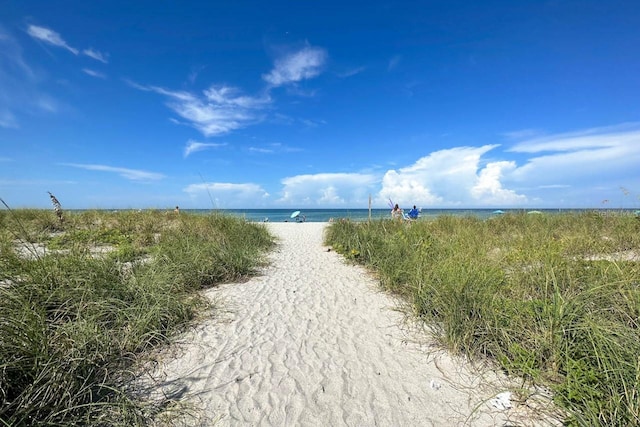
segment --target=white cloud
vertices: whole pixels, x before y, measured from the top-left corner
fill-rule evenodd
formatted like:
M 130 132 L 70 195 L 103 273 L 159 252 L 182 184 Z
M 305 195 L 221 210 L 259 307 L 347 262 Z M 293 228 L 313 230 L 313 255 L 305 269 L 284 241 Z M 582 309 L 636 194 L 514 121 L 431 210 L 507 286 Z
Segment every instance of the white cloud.
M 108 63 L 108 55 L 93 49 L 94 48 L 87 48 L 89 49 L 84 49 L 82 53 L 85 55 L 90 57 L 103 63 Z
M 459 147 L 432 152 L 411 165 L 388 171 L 384 175 L 376 203 L 385 207 L 389 198 L 403 206 L 474 207 L 510 206 L 521 207 L 533 205 L 540 206 L 597 207 L 601 200 L 611 198 L 620 193 L 620 188 L 640 188 L 640 177 L 637 171 L 640 160 L 640 122 L 615 126 L 589 129 L 530 139 L 516 144 L 501 153 L 497 151 L 498 145 L 486 145 L 479 147 Z M 532 133 L 524 132 L 519 136 L 526 136 Z M 491 158 L 486 157 L 492 151 Z
M 244 109 L 249 109 L 260 108 L 272 101 L 268 96 L 260 97 L 253 97 L 241 95 L 239 89 L 224 85 L 212 85 L 203 92 L 207 100 L 214 104 L 225 106 L 236 107 Z
M 504 189 L 501 181 L 505 172 L 509 172 L 515 170 L 516 166 L 515 162 L 507 161 L 500 161 L 487 164 L 485 168 L 481 170 L 476 183 L 471 189 L 470 193 L 473 198 L 485 205 L 494 205 L 492 206 L 502 205 L 507 206 L 527 202 L 527 197 L 519 194 L 512 190 Z
M 509 151 L 518 153 L 539 154 L 528 158 L 525 164 L 512 173 L 512 179 L 540 186 L 561 185 L 582 185 L 581 181 L 587 178 L 593 182 L 616 179 L 626 182 L 637 176 L 637 167 L 640 163 L 640 124 L 632 124 L 590 129 L 582 131 L 552 135 L 521 142 L 513 146 Z
M 261 153 L 265 154 L 269 154 L 274 153 L 274 150 L 272 149 L 256 147 L 250 147 L 247 149 L 251 152 Z
M 402 58 L 401 55 L 395 55 L 390 59 L 388 63 L 387 70 L 390 71 L 394 70 L 399 64 Z
M 88 75 L 92 76 L 93 77 L 104 79 L 106 79 L 106 75 L 102 73 L 91 69 L 85 68 L 83 68 L 82 71 Z
M 282 153 L 299 152 L 303 150 L 301 148 L 288 146 L 281 143 L 271 143 L 263 147 L 249 147 L 248 151 L 259 153 L 271 154 L 272 153 Z
M 226 143 L 206 143 L 198 142 L 193 140 L 189 140 L 185 148 L 184 155 L 185 158 L 191 154 L 196 152 L 205 150 L 211 148 L 216 148 L 221 147 L 227 145 Z
M 311 46 L 307 46 L 300 50 L 275 61 L 274 67 L 269 73 L 262 76 L 265 81 L 276 87 L 319 76 L 326 61 L 327 55 L 326 50 Z
M 261 120 L 260 110 L 264 109 L 270 104 L 271 100 L 268 96 L 254 97 L 240 95 L 238 89 L 227 86 L 212 86 L 203 92 L 203 97 L 184 91 L 173 91 L 155 86 L 144 86 L 127 80 L 131 86 L 140 90 L 155 92 L 168 98 L 167 106 L 182 118 L 186 120 L 189 125 L 197 129 L 205 136 L 217 136 L 255 123 Z
M 441 206 L 504 205 L 517 204 L 526 201 L 525 197 L 503 187 L 501 180 L 504 170 L 514 169 L 516 164 L 509 162 L 491 162 L 482 167 L 481 158 L 487 152 L 497 147 L 496 145 L 486 145 L 481 147 L 460 147 L 436 151 L 420 159 L 412 165 L 397 170 L 390 170 L 384 175 L 377 203 L 384 204 L 390 199 L 402 206 Z
M 20 128 L 20 114 L 36 114 L 42 112 L 56 112 L 59 104 L 39 87 L 40 79 L 38 74 L 26 61 L 23 56 L 21 46 L 0 24 L 0 127 L 9 128 Z
M 0 107 L 0 127 L 17 129 L 19 126 L 18 122 L 15 116 L 12 112 L 7 109 Z
M 266 205 L 270 197 L 269 193 L 260 186 L 252 183 L 222 183 L 210 182 L 188 185 L 183 191 L 190 195 L 194 203 L 201 205 L 207 202 L 212 203 L 214 208 L 245 208 L 248 206 L 261 206 Z
M 537 137 L 542 133 L 538 130 L 534 129 L 522 129 L 520 130 L 510 131 L 503 133 L 503 136 L 508 139 L 513 140 L 531 139 L 532 138 Z
M 103 165 L 89 164 L 62 163 L 62 165 L 88 170 L 115 173 L 126 179 L 134 181 L 151 181 L 163 179 L 165 176 L 161 174 L 147 171 L 115 167 Z
M 359 67 L 347 69 L 342 72 L 337 73 L 338 77 L 343 78 L 347 78 L 356 75 L 365 71 L 367 67 L 361 66 Z
M 333 207 L 348 206 L 366 206 L 369 194 L 375 191 L 374 185 L 379 181 L 373 174 L 349 173 L 319 173 L 294 176 L 285 178 L 281 181 L 283 185 L 282 196 L 277 202 L 282 205 L 297 206 Z
M 576 132 L 572 132 L 553 135 L 531 139 L 521 142 L 513 146 L 509 151 L 527 153 L 550 152 L 564 152 L 624 146 L 634 144 L 640 136 L 640 124 L 636 123 L 629 123 L 622 125 L 588 129 Z
M 47 28 L 33 25 L 29 25 L 27 32 L 30 36 L 34 38 L 57 47 L 63 48 L 71 52 L 75 55 L 78 55 L 78 49 L 72 47 L 67 44 L 58 33 L 54 31 Z

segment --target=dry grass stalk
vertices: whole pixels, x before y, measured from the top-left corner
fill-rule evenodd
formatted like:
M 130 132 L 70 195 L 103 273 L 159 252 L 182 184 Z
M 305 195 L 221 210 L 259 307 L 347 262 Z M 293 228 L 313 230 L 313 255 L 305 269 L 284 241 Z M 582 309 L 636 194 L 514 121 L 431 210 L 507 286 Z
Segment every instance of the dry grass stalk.
M 54 211 L 59 220 L 61 224 L 64 223 L 64 219 L 63 212 L 61 205 L 57 198 L 50 192 L 48 190 L 48 193 L 51 199 L 51 201 L 53 205 Z

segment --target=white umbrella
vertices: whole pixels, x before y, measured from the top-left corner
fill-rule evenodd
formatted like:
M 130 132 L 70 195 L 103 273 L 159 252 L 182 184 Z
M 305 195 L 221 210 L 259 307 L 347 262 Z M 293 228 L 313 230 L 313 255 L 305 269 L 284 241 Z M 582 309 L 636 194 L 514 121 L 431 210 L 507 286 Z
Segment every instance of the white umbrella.
M 293 212 L 290 217 L 293 218 L 294 218 L 300 215 L 300 211 L 299 210 L 294 212 Z

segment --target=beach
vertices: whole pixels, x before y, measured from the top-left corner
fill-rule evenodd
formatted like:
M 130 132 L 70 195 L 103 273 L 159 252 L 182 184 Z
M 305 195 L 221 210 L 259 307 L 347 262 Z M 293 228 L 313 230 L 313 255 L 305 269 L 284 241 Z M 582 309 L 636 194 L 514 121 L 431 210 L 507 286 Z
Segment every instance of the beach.
M 522 402 L 513 390 L 523 384 L 511 382 L 488 365 L 473 364 L 444 352 L 407 313 L 401 301 L 380 290 L 374 276 L 363 268 L 350 264 L 323 244 L 323 232 L 328 223 L 273 223 L 264 224 L 277 239 L 277 245 L 268 258 L 269 264 L 256 276 L 244 282 L 223 284 L 205 292 L 214 307 L 197 326 L 179 338 L 176 344 L 160 355 L 150 378 L 156 396 L 175 396 L 181 405 L 195 409 L 179 421 L 186 425 L 269 426 L 461 426 L 548 425 L 552 422 L 538 417 L 543 400 Z

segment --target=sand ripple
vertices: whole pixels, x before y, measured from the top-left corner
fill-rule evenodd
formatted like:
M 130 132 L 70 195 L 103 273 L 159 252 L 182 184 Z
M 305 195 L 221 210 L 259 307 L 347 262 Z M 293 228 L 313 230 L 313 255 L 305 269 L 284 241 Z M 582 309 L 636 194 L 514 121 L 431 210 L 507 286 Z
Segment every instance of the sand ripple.
M 213 317 L 181 339 L 179 356 L 167 360 L 158 367 L 154 375 L 161 386 L 178 386 L 186 392 L 184 400 L 202 410 L 200 416 L 184 421 L 192 425 L 276 426 L 380 426 L 507 425 L 515 410 L 499 410 L 486 402 L 506 388 L 497 384 L 498 377 L 470 370 L 465 364 L 431 348 L 424 336 L 420 345 L 410 337 L 405 319 L 392 298 L 378 290 L 375 280 L 361 268 L 349 265 L 337 254 L 322 245 L 323 223 L 271 223 L 266 225 L 279 240 L 278 248 L 270 255 L 271 264 L 260 275 L 246 282 L 223 285 L 208 292 L 209 297 L 220 302 L 224 312 L 216 311 Z

